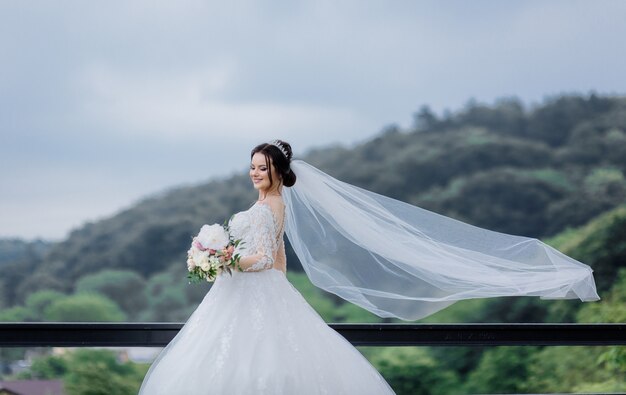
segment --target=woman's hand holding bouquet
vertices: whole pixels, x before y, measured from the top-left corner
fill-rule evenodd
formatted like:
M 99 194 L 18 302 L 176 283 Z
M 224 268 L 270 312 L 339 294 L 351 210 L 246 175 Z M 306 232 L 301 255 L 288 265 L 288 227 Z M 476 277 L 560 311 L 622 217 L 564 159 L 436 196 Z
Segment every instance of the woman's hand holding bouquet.
M 212 224 L 214 225 L 203 225 L 198 235 L 193 238 L 190 248 L 187 253 L 188 257 L 187 259 L 188 277 L 190 283 L 195 283 L 203 281 L 211 282 L 215 280 L 217 276 L 223 272 L 226 272 L 232 275 L 232 270 L 235 268 L 241 271 L 239 265 L 240 255 L 234 253 L 236 247 L 242 244 L 241 240 L 234 240 L 230 234 L 227 225 Z

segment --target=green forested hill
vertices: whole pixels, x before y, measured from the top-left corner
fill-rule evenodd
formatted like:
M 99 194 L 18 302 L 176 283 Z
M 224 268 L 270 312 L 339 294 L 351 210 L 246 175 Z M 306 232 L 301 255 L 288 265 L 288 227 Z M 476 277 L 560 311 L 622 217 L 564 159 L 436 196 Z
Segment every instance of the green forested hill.
M 342 147 L 323 147 L 310 152 L 303 158 L 342 180 L 489 229 L 540 238 L 549 237 L 568 227 L 576 227 L 626 200 L 626 98 L 591 96 L 557 97 L 529 110 L 513 99 L 502 100 L 490 106 L 471 102 L 459 112 L 437 117 L 425 106 L 415 115 L 415 126 L 407 130 L 389 127 L 374 138 L 350 149 Z M 53 246 L 44 257 L 2 265 L 0 269 L 1 292 L 6 305 L 23 302 L 31 292 L 41 289 L 54 289 L 65 293 L 72 292 L 79 278 L 107 269 L 130 270 L 147 279 L 168 269 L 184 271 L 184 255 L 191 237 L 203 223 L 221 222 L 235 212 L 246 208 L 255 198 L 245 173 L 195 186 L 175 188 L 150 197 L 111 217 L 95 223 L 88 223 L 72 232 L 66 240 Z M 294 256 L 289 254 L 289 268 L 296 271 L 300 268 Z
M 46 253 L 51 245 L 51 243 L 43 240 L 26 241 L 18 239 L 0 239 L 0 265 L 13 262 L 19 259 L 23 259 L 25 257 L 37 257 Z

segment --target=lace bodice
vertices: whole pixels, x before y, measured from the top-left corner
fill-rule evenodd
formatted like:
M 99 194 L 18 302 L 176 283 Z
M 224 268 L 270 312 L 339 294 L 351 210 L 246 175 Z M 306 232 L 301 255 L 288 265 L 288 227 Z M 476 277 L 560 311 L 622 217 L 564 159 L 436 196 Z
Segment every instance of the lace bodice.
M 283 236 L 284 232 L 284 226 L 283 213 L 276 215 L 268 204 L 257 202 L 250 209 L 238 213 L 233 217 L 229 223 L 231 233 L 235 239 L 242 239 L 242 244 L 234 251 L 243 257 L 258 254 L 262 257 L 250 267 L 243 271 L 257 271 L 275 268 L 284 272 L 286 269 L 286 265 Z

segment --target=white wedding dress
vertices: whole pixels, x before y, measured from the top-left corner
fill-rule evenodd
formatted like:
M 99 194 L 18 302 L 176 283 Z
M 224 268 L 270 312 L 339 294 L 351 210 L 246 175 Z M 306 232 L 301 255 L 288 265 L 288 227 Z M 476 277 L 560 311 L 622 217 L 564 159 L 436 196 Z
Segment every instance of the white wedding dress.
M 289 282 L 285 274 L 284 234 L 283 218 L 264 203 L 256 203 L 248 210 L 236 214 L 230 222 L 231 232 L 235 238 L 244 240 L 240 255 L 262 254 L 262 258 L 246 271 L 219 275 L 215 282 L 203 300 L 174 339 L 163 349 L 147 373 L 139 393 L 145 395 L 256 394 L 394 394 L 393 390 L 380 374 L 359 351 L 328 325 Z

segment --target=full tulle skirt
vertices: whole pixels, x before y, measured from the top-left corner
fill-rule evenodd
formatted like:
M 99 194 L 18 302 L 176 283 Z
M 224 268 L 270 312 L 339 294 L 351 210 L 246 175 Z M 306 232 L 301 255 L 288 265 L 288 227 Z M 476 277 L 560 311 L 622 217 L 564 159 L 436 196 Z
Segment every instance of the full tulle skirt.
M 394 394 L 393 390 L 380 374 L 358 350 L 328 325 L 291 284 L 282 271 L 271 269 L 258 272 L 234 272 L 232 276 L 220 275 L 201 303 L 175 338 L 160 353 L 146 375 L 139 393 L 143 395 L 178 394 L 190 395 L 215 394 Z

